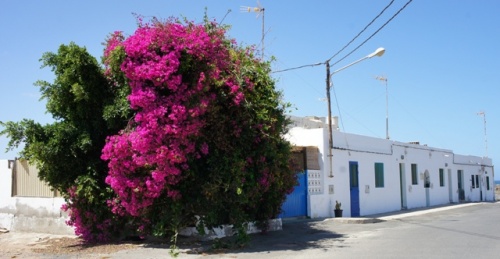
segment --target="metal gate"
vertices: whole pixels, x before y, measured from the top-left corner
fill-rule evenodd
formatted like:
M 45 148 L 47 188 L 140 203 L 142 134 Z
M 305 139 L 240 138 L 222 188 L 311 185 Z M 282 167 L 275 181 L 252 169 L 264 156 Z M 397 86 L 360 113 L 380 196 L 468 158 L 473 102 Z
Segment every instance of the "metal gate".
M 305 171 L 297 175 L 298 179 L 298 184 L 292 193 L 288 195 L 285 201 L 282 206 L 282 213 L 277 217 L 281 218 L 300 217 L 307 216 L 307 190 L 308 192 L 307 183 L 307 169 Z

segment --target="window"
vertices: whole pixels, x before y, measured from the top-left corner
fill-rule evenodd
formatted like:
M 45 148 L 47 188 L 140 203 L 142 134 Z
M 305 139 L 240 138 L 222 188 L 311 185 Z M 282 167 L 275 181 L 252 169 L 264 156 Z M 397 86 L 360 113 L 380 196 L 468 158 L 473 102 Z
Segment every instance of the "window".
M 463 174 L 463 170 L 457 170 L 457 174 L 458 186 L 459 189 L 463 189 L 464 188 L 463 185 L 463 181 L 464 177 Z
M 479 185 L 479 175 L 475 175 L 476 183 L 476 188 L 477 188 L 481 187 Z
M 411 168 L 412 180 L 412 185 L 418 185 L 418 181 L 417 168 L 417 164 L 411 164 Z
M 486 178 L 487 190 L 490 190 L 490 187 L 489 176 L 486 176 Z
M 444 181 L 444 169 L 440 168 L 439 171 L 439 179 L 440 185 L 441 187 L 445 186 Z
M 384 164 L 382 163 L 375 163 L 375 187 L 378 188 L 383 188 L 384 186 Z
M 475 183 L 474 175 L 471 175 L 471 184 L 472 188 L 476 188 Z
M 358 171 L 358 166 L 357 162 L 349 162 L 350 174 L 350 187 L 353 188 L 357 188 L 359 187 Z

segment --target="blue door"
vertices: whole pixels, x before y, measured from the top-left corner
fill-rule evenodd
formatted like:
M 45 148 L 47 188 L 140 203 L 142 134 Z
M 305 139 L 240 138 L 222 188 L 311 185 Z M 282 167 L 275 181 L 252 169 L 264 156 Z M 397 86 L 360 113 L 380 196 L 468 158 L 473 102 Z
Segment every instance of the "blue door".
M 307 216 L 307 169 L 303 172 L 298 174 L 298 184 L 295 188 L 293 192 L 288 195 L 285 201 L 282 206 L 282 213 L 277 217 L 282 218 L 298 217 Z
M 359 217 L 360 215 L 360 211 L 359 190 L 359 180 L 358 163 L 356 162 L 351 162 L 353 161 L 349 162 L 350 182 L 350 195 L 351 213 L 351 217 Z

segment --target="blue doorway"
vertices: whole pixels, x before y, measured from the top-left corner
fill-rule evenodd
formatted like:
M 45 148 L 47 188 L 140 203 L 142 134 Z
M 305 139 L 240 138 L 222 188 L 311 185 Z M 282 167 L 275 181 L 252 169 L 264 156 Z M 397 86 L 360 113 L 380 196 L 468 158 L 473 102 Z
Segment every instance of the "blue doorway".
M 359 190 L 359 177 L 358 162 L 349 161 L 350 183 L 350 195 L 351 213 L 351 217 L 359 217 L 360 215 L 360 211 Z
M 307 216 L 307 190 L 308 192 L 307 183 L 307 169 L 305 171 L 297 175 L 298 179 L 298 184 L 295 188 L 293 192 L 288 195 L 285 201 L 282 206 L 282 213 L 277 217 L 282 218 L 299 217 L 303 217 Z

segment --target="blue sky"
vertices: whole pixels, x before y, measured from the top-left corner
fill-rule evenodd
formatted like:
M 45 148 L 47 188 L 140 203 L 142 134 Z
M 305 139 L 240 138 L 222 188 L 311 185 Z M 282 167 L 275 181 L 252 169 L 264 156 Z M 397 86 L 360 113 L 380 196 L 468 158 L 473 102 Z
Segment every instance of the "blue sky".
M 492 158 L 494 163 L 500 159 L 498 128 L 500 124 L 499 118 L 500 58 L 500 2 L 495 0 L 443 0 L 439 1 L 414 1 L 379 32 L 356 51 L 333 67 L 332 71 L 367 55 L 379 47 L 387 49 L 384 56 L 366 60 L 332 76 L 343 124 L 342 131 L 385 139 L 386 96 L 385 85 L 374 77 L 381 76 L 388 78 L 389 116 L 389 132 L 391 139 L 404 142 L 415 141 L 435 147 L 449 149 L 459 154 L 483 156 L 486 152 L 483 117 L 476 115 L 481 111 L 486 112 L 487 126 L 488 157 Z M 262 19 L 255 14 L 240 12 L 240 6 L 257 6 L 257 1 L 241 0 L 216 0 L 94 1 L 46 1 L 2 0 L 0 4 L 0 121 L 17 121 L 27 117 L 46 124 L 53 120 L 45 112 L 45 102 L 39 101 L 40 93 L 33 83 L 38 80 L 52 81 L 53 75 L 49 68 L 41 69 L 39 60 L 44 52 L 57 50 L 60 44 L 66 44 L 72 41 L 87 48 L 98 60 L 102 54 L 102 43 L 108 34 L 118 29 L 132 35 L 136 27 L 133 12 L 147 17 L 183 17 L 198 22 L 202 22 L 206 7 L 210 18 L 232 26 L 229 35 L 243 45 L 256 45 L 260 48 Z M 356 35 L 392 1 L 361 0 L 341 1 L 272 1 L 261 0 L 260 5 L 265 8 L 265 58 L 276 57 L 273 67 L 275 71 L 326 61 Z M 294 105 L 293 115 L 327 116 L 327 105 L 325 101 L 325 66 L 321 65 L 273 74 L 286 100 Z M 332 64 L 355 48 L 378 29 L 406 4 L 408 0 L 395 0 L 380 18 L 343 52 L 333 59 Z M 0 136 L 0 159 L 13 159 L 18 152 L 3 153 L 8 140 Z M 334 116 L 339 114 L 335 101 L 332 106 Z

